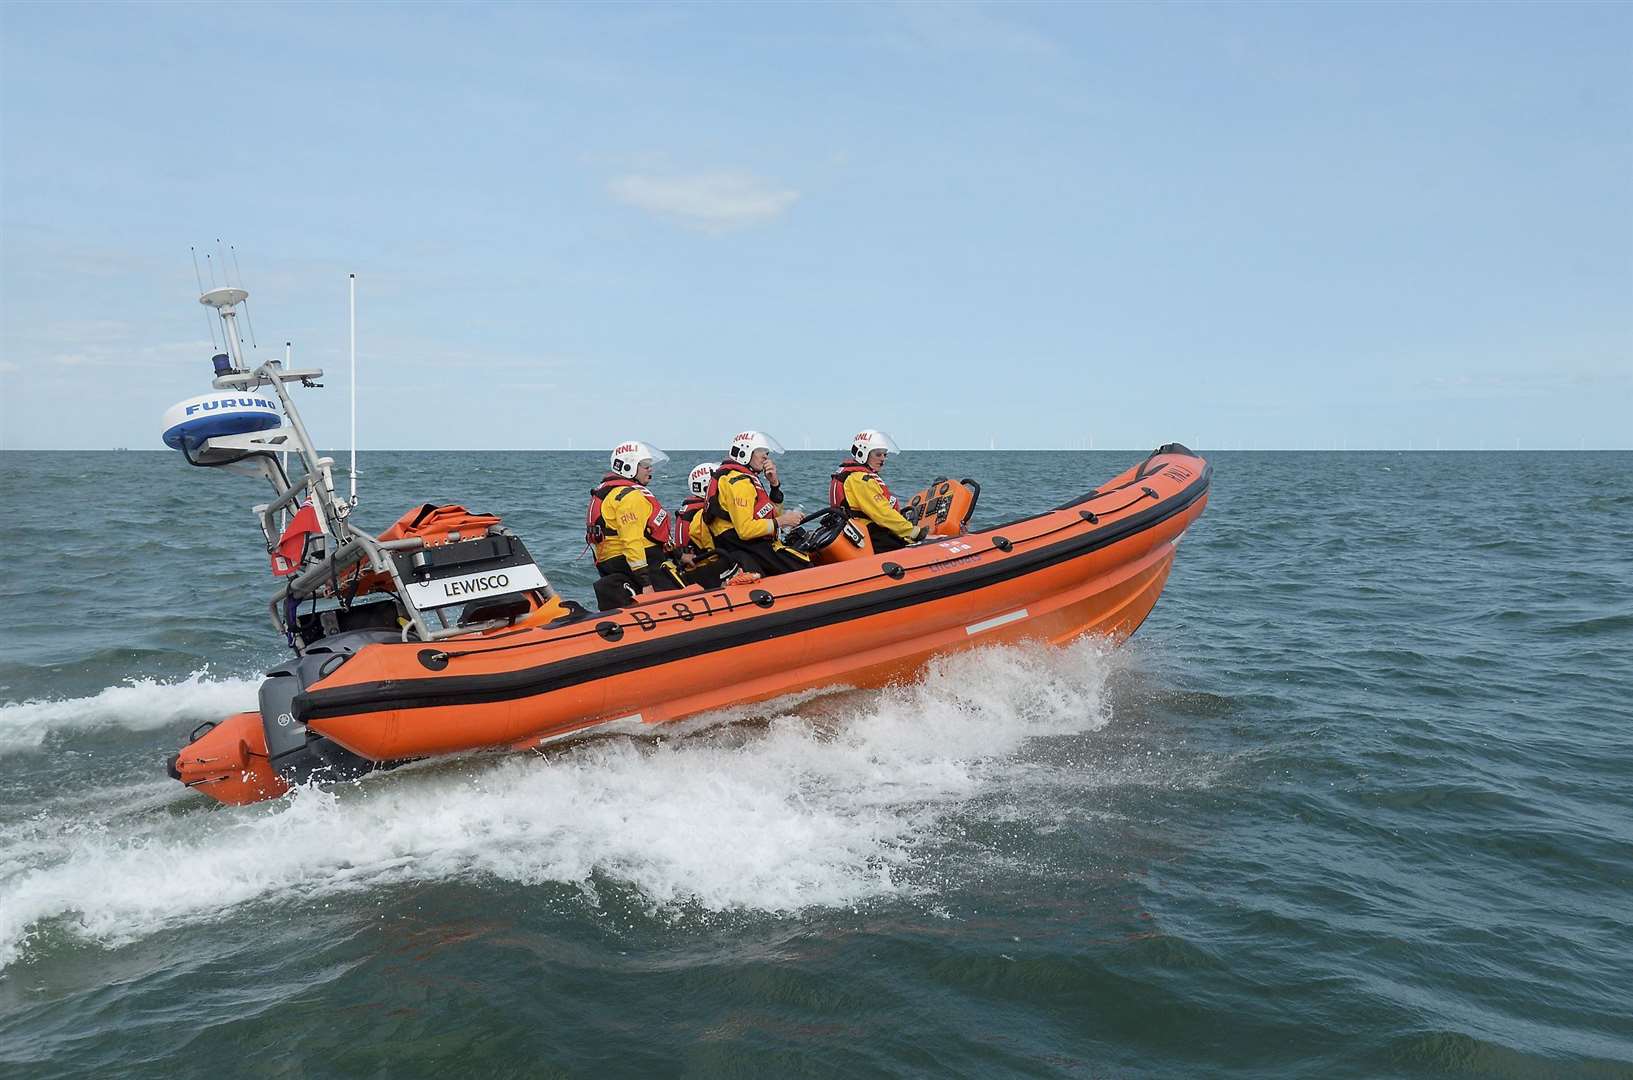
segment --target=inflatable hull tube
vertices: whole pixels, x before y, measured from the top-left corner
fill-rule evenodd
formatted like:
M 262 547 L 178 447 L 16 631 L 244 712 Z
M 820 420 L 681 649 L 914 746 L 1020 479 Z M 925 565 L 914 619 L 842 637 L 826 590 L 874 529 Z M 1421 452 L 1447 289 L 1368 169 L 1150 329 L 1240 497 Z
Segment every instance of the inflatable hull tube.
M 1121 640 L 1140 626 L 1161 593 L 1180 537 L 1206 506 L 1212 467 L 1182 447 L 1167 447 L 1107 485 L 1049 512 L 994 528 L 878 556 L 826 565 L 745 585 L 664 594 L 591 620 L 435 643 L 390 643 L 364 647 L 342 668 L 293 697 L 294 718 L 362 757 L 381 761 L 494 747 L 528 748 L 604 725 L 652 724 L 826 685 L 874 686 L 910 676 L 934 655 L 981 645 L 1029 640 L 1061 643 L 1088 633 Z

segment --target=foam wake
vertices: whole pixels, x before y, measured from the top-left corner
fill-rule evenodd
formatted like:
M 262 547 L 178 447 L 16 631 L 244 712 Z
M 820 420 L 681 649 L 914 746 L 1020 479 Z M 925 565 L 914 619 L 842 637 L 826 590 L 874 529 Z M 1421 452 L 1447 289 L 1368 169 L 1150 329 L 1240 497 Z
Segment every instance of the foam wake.
M 912 863 L 930 849 L 949 813 L 979 805 L 983 796 L 1012 789 L 1033 771 L 1020 752 L 1039 736 L 1092 731 L 1108 720 L 1101 690 L 1113 661 L 1094 643 L 1063 649 L 1003 648 L 963 654 L 936 663 L 913 685 L 800 704 L 759 724 L 719 727 L 683 738 L 594 741 L 551 756 L 484 757 L 385 774 L 333 790 L 302 789 L 275 803 L 223 812 L 137 815 L 88 824 L 72 815 L 32 822 L 33 836 L 14 838 L 28 857 L 0 865 L 0 966 L 15 961 L 42 928 L 113 946 L 170 927 L 222 918 L 244 903 L 297 903 L 404 882 L 489 878 L 524 884 L 569 883 L 593 893 L 599 881 L 631 890 L 653 909 L 788 912 L 814 906 L 846 906 L 915 889 Z
M 260 679 L 211 679 L 206 671 L 198 671 L 179 681 L 165 682 L 147 678 L 129 680 L 125 685 L 109 687 L 90 697 L 61 700 L 34 700 L 21 703 L 0 705 L 0 755 L 37 749 L 53 734 L 104 728 L 114 728 L 138 731 L 149 730 L 189 721 L 213 719 L 255 707 Z

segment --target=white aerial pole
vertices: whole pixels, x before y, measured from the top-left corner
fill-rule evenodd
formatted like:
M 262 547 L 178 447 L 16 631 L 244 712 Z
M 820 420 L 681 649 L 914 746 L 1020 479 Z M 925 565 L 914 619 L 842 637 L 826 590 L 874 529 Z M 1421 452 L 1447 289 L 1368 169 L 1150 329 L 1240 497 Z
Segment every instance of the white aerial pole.
M 356 329 L 356 275 L 352 272 L 349 276 L 350 302 L 350 346 L 351 380 L 350 418 L 351 428 L 350 493 L 349 503 L 353 506 L 358 504 L 357 488 L 357 424 Z
M 284 369 L 292 370 L 292 342 L 286 341 L 285 348 Z M 287 451 L 281 454 L 280 466 L 283 472 L 285 482 L 288 482 L 288 466 L 289 455 Z M 280 511 L 280 534 L 286 526 L 289 514 L 288 506 L 284 506 Z

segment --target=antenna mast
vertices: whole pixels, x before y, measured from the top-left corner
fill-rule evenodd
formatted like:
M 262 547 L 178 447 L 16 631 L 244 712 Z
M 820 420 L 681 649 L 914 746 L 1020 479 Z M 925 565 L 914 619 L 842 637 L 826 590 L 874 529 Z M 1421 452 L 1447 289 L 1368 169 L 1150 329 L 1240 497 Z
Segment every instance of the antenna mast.
M 195 277 L 198 284 L 199 291 L 201 295 L 205 293 L 198 262 L 196 248 L 190 245 L 190 250 L 195 271 Z M 203 313 L 206 320 L 207 328 L 211 341 L 212 351 L 215 347 L 215 324 L 211 320 L 207 311 Z
M 292 342 L 286 340 L 285 349 L 284 366 L 285 370 L 292 370 Z M 289 514 L 287 506 L 280 510 L 280 535 L 287 526 Z M 284 476 L 288 477 L 288 465 L 289 455 L 287 451 L 280 455 L 280 467 L 283 471 Z
M 200 298 L 200 303 L 216 309 L 223 327 L 227 351 L 233 372 L 240 372 L 248 370 L 243 354 L 241 338 L 237 332 L 235 306 L 245 300 L 248 294 L 245 290 L 229 286 L 222 286 L 206 291 Z
M 356 359 L 356 273 L 350 273 L 349 279 L 351 390 L 350 411 L 351 433 L 350 486 L 350 504 L 355 507 L 358 503 L 357 486 L 357 415 L 356 408 L 357 396 Z
M 253 327 L 253 320 L 247 298 L 243 302 L 246 320 L 250 333 L 252 346 L 258 349 L 258 344 Z M 238 287 L 242 288 L 243 280 L 235 245 L 228 245 L 232 256 L 233 267 L 238 277 Z

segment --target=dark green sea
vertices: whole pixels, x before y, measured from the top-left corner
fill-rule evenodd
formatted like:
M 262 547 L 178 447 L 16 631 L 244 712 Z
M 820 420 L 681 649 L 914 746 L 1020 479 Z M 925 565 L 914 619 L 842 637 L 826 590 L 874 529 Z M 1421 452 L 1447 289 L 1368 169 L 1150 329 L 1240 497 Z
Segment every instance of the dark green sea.
M 162 453 L 0 453 L 0 1075 L 40 1076 L 828 1076 L 1633 1077 L 1633 453 L 1207 453 L 1215 468 L 1211 505 L 1183 541 L 1163 598 L 1132 642 L 975 651 L 936 664 L 912 684 L 714 718 L 650 740 L 602 739 L 551 753 L 436 762 L 246 808 L 224 808 L 166 778 L 163 761 L 199 722 L 253 706 L 260 671 L 287 656 L 265 613 L 273 584 L 248 506 L 266 497 L 251 480 L 196 469 Z M 564 593 L 590 600 L 581 514 L 601 456 L 587 453 L 379 453 L 363 455 L 361 521 L 379 530 L 421 500 L 504 514 Z M 1142 453 L 923 453 L 892 459 L 886 478 L 907 493 L 939 473 L 982 480 L 977 526 L 1048 508 L 1137 462 Z M 832 455 L 790 453 L 784 484 L 810 510 L 823 498 Z M 695 455 L 677 452 L 656 488 L 672 505 Z

